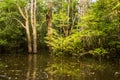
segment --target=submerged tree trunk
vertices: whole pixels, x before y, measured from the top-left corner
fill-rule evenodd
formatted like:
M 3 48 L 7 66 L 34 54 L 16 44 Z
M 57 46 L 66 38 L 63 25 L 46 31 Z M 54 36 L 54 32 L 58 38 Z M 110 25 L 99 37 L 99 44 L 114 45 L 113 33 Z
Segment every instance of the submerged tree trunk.
M 20 20 L 16 19 L 22 26 L 25 30 L 26 32 L 27 38 L 28 48 L 28 52 L 31 53 L 32 51 L 32 46 L 30 33 L 29 26 L 28 11 L 28 10 L 25 6 L 25 15 L 23 12 L 21 8 L 18 4 L 16 4 L 18 8 L 21 15 L 25 21 L 25 23 L 22 23 Z
M 33 44 L 34 42 L 33 47 L 33 52 L 36 53 L 37 53 L 37 36 L 36 23 L 36 0 L 34 0 L 34 23 L 33 34 L 34 38 L 33 36 L 33 42 L 34 40 Z
M 37 36 L 36 23 L 36 0 L 31 0 L 31 14 L 30 12 L 31 16 L 31 24 L 32 28 L 33 42 L 33 53 L 37 53 Z
M 21 15 L 25 21 L 25 23 L 22 23 L 20 20 L 16 19 L 21 25 L 25 28 L 27 37 L 28 45 L 28 52 L 31 53 L 32 53 L 32 41 L 33 41 L 33 53 L 37 53 L 37 36 L 36 23 L 36 0 L 30 0 L 32 1 L 27 3 L 29 4 L 30 2 L 30 5 L 26 5 L 25 10 L 25 12 L 23 12 L 23 11 L 19 5 L 17 3 L 17 6 Z M 30 23 L 29 18 L 29 16 L 30 16 L 32 30 L 33 40 L 32 40 L 31 41 L 30 31 L 29 26 L 30 28 L 29 21 Z M 28 14 L 29 6 L 30 8 L 30 15 Z
M 32 52 L 32 48 L 31 39 L 29 27 L 29 24 L 27 23 L 29 23 L 27 19 L 26 24 L 26 31 L 28 43 L 28 52 L 31 53 Z

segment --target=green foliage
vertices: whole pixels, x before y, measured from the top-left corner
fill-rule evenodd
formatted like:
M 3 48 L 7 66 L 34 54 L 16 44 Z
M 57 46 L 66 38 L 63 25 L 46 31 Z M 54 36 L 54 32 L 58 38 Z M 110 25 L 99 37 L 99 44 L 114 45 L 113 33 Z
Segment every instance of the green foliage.
M 17 50 L 17 51 L 22 50 L 26 50 L 27 46 L 27 40 L 25 31 L 22 27 L 21 24 L 20 24 L 13 18 L 16 18 L 20 20 L 24 25 L 24 20 L 21 16 L 17 7 L 16 4 L 17 3 L 19 4 L 23 11 L 24 13 L 24 8 L 27 3 L 27 0 L 3 0 L 5 1 L 1 1 L 0 4 L 1 5 L 0 8 L 0 46 L 3 51 L 10 51 L 8 50 L 12 51 Z M 38 7 L 37 5 L 37 27 L 38 35 L 37 33 L 38 38 L 37 43 L 38 41 L 38 47 L 43 47 L 47 45 L 44 43 L 44 38 L 46 35 L 46 29 L 47 31 L 46 24 L 46 9 L 44 5 L 41 0 L 39 0 L 37 3 Z
M 21 27 L 18 23 L 16 23 L 18 22 L 13 19 L 17 17 L 19 18 L 19 13 L 18 9 L 15 4 L 16 3 L 15 0 L 3 0 L 5 1 L 1 1 L 0 4 L 1 4 L 0 9 L 1 10 L 0 13 L 0 45 L 1 49 L 6 50 L 4 51 L 13 50 L 11 49 L 17 50 L 18 47 L 19 49 L 21 45 L 26 44 L 24 43 L 25 41 L 25 37 L 23 36 L 26 34 L 22 31 L 24 31 Z
M 110 50 L 114 48 L 114 52 L 116 53 L 119 53 L 119 47 L 116 47 L 120 45 L 118 43 L 120 40 L 118 36 L 119 36 L 119 32 L 120 26 L 119 28 L 120 23 L 119 25 L 119 21 L 118 17 L 120 16 L 119 14 L 119 10 L 117 6 L 115 9 L 114 5 L 119 6 L 119 1 L 109 0 L 103 1 L 105 0 L 98 0 L 97 2 L 92 4 L 90 8 L 89 10 L 88 8 L 88 13 L 85 14 L 81 19 L 80 25 L 84 27 L 84 31 L 83 32 L 87 30 L 93 32 L 96 37 L 94 38 L 95 42 L 99 42 L 98 43 L 98 45 L 96 45 L 97 43 L 92 43 L 94 46 L 94 48 L 90 50 L 93 50 L 93 53 L 97 55 L 99 53 L 105 53 L 100 51 L 105 51 L 103 49 L 104 49 L 108 51 L 106 52 L 112 53 L 114 53 Z M 102 50 L 98 47 L 102 47 L 103 48 Z
M 71 0 L 70 5 L 70 12 L 69 17 L 67 13 L 68 5 L 67 1 L 63 0 L 53 0 L 53 12 L 52 21 L 53 25 L 52 26 L 53 31 L 51 37 L 47 35 L 46 36 L 47 31 L 46 16 L 48 10 L 47 9 L 47 1 L 38 0 L 37 3 L 37 33 L 37 37 L 38 48 L 40 48 L 44 46 L 50 46 L 52 51 L 53 55 L 75 55 L 79 56 L 82 54 L 87 52 L 92 54 L 95 56 L 99 56 L 107 54 L 119 54 L 120 50 L 120 17 L 120 4 L 119 0 L 98 0 L 94 3 L 90 3 L 90 5 L 86 12 L 85 12 L 83 16 L 78 13 L 78 8 L 75 6 L 79 6 L 77 0 Z M 0 2 L 0 47 L 5 48 L 5 50 L 10 50 L 16 48 L 21 48 L 26 49 L 26 38 L 25 36 L 26 34 L 24 30 L 20 24 L 16 21 L 13 19 L 16 18 L 20 20 L 20 21 L 24 22 L 24 20 L 20 15 L 19 11 L 15 4 L 18 3 L 21 7 L 23 11 L 26 4 L 27 4 L 27 0 L 5 0 Z M 65 32 L 67 28 L 68 30 L 68 36 L 65 35 Z
M 5 40 L 0 40 L 0 45 L 6 45 L 7 43 L 7 41 Z
M 69 17 L 64 13 L 66 12 L 59 11 L 59 12 L 54 14 L 53 19 L 53 23 L 55 27 L 54 28 L 56 32 L 55 35 L 53 31 L 53 33 L 51 41 L 48 41 L 47 44 L 51 46 L 53 53 L 55 53 L 55 55 L 62 55 L 67 54 L 76 55 L 78 56 L 83 53 L 87 52 L 95 56 L 101 56 L 109 53 L 113 53 L 112 50 L 113 48 L 115 53 L 117 52 L 118 53 L 120 48 L 119 47 L 119 41 L 120 43 L 119 34 L 120 36 L 119 31 L 120 27 L 119 26 L 119 1 L 109 0 L 103 1 L 105 0 L 99 0 L 96 2 L 91 4 L 90 8 L 87 11 L 84 16 L 80 16 L 80 20 L 76 21 L 73 29 L 69 35 L 70 36 L 64 37 L 63 31 L 64 32 L 62 29 L 62 34 L 60 31 L 62 27 L 64 28 L 65 23 L 67 26 L 67 22 L 70 20 L 71 16 Z M 72 21 L 70 21 L 69 24 L 71 24 L 72 24 Z M 72 26 L 70 25 L 69 29 Z M 79 17 L 79 15 L 76 16 Z M 115 5 L 117 6 L 114 6 Z
M 108 54 L 108 51 L 103 48 L 95 48 L 97 49 L 91 50 L 90 49 L 89 53 L 96 56 L 99 56 L 103 55 Z

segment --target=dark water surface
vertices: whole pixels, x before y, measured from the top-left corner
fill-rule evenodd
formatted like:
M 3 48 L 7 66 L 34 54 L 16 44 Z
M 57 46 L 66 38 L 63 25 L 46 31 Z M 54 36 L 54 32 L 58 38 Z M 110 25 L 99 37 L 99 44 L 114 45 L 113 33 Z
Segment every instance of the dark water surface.
M 42 53 L 34 55 L 32 54 L 0 54 L 0 80 L 120 80 L 120 64 L 116 62 L 102 61 L 100 62 L 96 60 L 89 59 L 79 60 L 76 58 L 70 58 L 56 57 L 52 57 L 49 55 L 45 55 L 45 53 Z

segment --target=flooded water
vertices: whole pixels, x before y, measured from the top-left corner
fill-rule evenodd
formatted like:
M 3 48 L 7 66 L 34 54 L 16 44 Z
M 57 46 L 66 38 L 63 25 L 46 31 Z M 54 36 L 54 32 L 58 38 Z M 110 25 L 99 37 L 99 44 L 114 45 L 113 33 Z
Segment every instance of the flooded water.
M 95 60 L 90 59 L 86 59 L 80 60 L 76 58 L 73 58 L 53 57 L 49 55 L 41 54 L 42 53 L 34 55 L 32 54 L 0 54 L 0 80 L 120 80 L 120 64 L 116 62 L 110 62 L 104 61 L 100 62 Z

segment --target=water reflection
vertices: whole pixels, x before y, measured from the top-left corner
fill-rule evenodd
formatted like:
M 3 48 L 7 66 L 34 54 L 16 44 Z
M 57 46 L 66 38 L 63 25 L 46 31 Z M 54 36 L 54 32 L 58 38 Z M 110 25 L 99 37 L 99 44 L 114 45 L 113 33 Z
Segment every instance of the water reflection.
M 110 63 L 105 62 L 101 62 L 90 59 L 86 60 L 82 60 L 78 61 L 74 58 L 66 58 L 54 57 L 52 62 L 50 64 L 49 62 L 49 67 L 46 68 L 46 71 L 49 73 L 50 77 L 51 75 L 50 80 L 119 80 L 120 78 L 120 73 L 119 75 L 120 69 L 120 65 L 117 65 L 115 68 L 115 65 L 111 65 Z M 117 71 L 115 76 L 115 73 L 116 69 L 118 72 Z
M 4 55 L 0 54 L 0 80 L 120 80 L 120 64 L 119 64 L 112 62 L 108 62 L 104 61 L 100 62 L 92 59 L 85 59 L 79 60 L 73 57 L 74 58 L 68 57 L 53 57 L 48 55 L 42 54 L 8 54 Z
M 27 75 L 27 79 L 25 80 L 29 80 L 30 79 L 30 75 L 31 65 L 32 55 L 29 55 L 28 58 L 28 68 Z
M 25 80 L 36 80 L 37 70 L 37 58 L 36 54 L 32 55 L 33 54 L 29 54 L 28 57 L 28 66 L 27 75 L 27 79 Z M 31 77 L 30 73 L 31 75 L 32 73 L 32 79 Z

